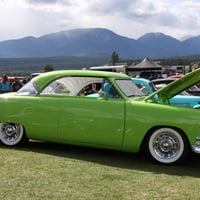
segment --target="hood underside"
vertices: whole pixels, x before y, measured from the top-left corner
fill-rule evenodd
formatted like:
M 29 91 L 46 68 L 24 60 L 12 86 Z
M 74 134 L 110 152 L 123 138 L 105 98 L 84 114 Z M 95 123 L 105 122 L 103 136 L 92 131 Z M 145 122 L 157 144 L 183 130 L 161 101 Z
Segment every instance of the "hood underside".
M 178 79 L 172 82 L 166 86 L 162 88 L 145 98 L 145 101 L 152 100 L 154 100 L 155 95 L 157 95 L 157 96 L 161 102 L 165 102 L 174 96 L 185 90 L 195 84 L 199 82 L 200 82 L 200 69 L 198 69 L 194 71 L 190 73 L 189 73 L 181 78 Z

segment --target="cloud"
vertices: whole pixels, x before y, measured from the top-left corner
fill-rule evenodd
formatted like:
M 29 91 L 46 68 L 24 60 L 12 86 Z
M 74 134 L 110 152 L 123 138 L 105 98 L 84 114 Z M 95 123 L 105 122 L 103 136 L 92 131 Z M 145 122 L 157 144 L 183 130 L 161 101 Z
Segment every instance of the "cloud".
M 177 38 L 180 38 L 186 35 L 192 35 L 200 34 L 199 25 L 200 27 L 200 2 L 196 0 L 144 0 L 92 0 L 28 0 L 0 0 L 0 26 L 1 24 L 0 40 L 5 39 L 9 39 L 22 37 L 30 35 L 37 36 L 49 33 L 76 28 L 87 28 L 98 27 L 107 28 L 121 35 L 133 38 L 137 38 L 146 33 L 151 32 L 162 32 Z
M 38 0 L 40 1 L 36 0 L 25 0 L 27 3 L 35 5 L 44 4 L 52 4 L 57 3 L 57 0 Z

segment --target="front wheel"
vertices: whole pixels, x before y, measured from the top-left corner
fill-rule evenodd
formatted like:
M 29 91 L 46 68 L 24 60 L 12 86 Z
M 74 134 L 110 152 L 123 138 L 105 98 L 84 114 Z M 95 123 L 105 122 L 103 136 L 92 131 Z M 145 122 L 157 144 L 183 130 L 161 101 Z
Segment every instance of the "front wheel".
M 151 158 L 156 161 L 165 164 L 172 164 L 177 163 L 183 160 L 187 155 L 189 151 L 188 149 L 188 145 L 187 141 L 182 133 L 174 129 L 170 128 L 159 128 L 150 134 L 148 138 L 146 143 L 147 147 L 147 152 L 150 157 Z
M 0 123 L 0 140 L 2 143 L 3 144 L 7 146 L 18 146 L 22 145 L 26 142 L 28 141 L 28 140 L 25 133 L 23 126 L 19 124 L 11 123 Z

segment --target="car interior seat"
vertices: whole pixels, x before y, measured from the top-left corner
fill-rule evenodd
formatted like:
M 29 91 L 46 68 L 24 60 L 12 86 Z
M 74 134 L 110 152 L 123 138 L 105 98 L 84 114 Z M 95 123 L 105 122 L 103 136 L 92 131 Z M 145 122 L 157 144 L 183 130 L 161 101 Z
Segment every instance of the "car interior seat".
M 108 82 L 105 82 L 103 85 L 102 92 L 103 90 L 106 94 L 105 95 L 106 98 L 119 98 L 119 96 L 117 92 L 113 86 Z

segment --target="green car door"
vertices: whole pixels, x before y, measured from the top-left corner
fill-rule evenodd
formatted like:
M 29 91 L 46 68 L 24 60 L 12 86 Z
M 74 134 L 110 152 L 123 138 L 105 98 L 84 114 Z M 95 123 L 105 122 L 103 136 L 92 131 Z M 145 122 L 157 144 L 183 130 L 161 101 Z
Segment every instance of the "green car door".
M 63 97 L 59 102 L 60 110 L 59 123 L 59 127 L 58 134 L 61 141 L 66 141 L 70 143 L 84 144 L 90 146 L 102 146 L 108 147 L 116 149 L 120 149 L 122 144 L 123 139 L 124 127 L 124 100 L 120 99 L 110 98 L 109 99 L 103 98 L 76 97 Z

